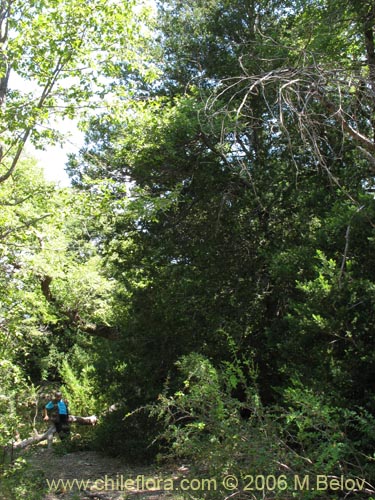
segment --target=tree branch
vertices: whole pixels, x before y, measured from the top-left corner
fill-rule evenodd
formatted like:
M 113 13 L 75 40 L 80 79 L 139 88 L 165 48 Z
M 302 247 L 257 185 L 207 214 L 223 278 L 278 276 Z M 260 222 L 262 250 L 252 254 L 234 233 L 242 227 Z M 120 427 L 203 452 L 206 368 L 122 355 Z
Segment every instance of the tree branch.
M 348 122 L 344 116 L 342 108 L 336 109 L 333 103 L 328 100 L 320 89 L 316 89 L 316 94 L 324 106 L 332 115 L 335 119 L 339 119 L 339 121 L 345 131 L 349 133 L 349 135 L 362 145 L 366 151 L 375 153 L 375 143 L 362 134 L 358 131 L 353 128 Z
M 56 428 L 53 424 L 47 431 L 42 434 L 37 434 L 21 441 L 9 445 L 8 450 L 11 446 L 15 450 L 24 449 L 33 444 L 37 444 L 38 443 L 46 440 L 52 436 L 56 433 Z M 81 425 L 88 425 L 93 426 L 97 424 L 98 418 L 94 415 L 87 417 L 69 415 L 68 419 L 69 423 L 75 423 Z
M 32 219 L 31 220 L 24 223 L 23 225 L 17 226 L 13 228 L 8 229 L 2 233 L 0 233 L 0 240 L 5 238 L 11 234 L 20 230 L 24 228 L 27 228 L 40 221 L 52 215 L 51 213 L 47 213 L 40 217 Z
M 341 284 L 342 277 L 344 273 L 347 257 L 349 247 L 349 243 L 350 231 L 351 227 L 349 223 L 346 230 L 345 239 L 345 245 L 342 262 L 340 270 L 339 279 L 339 288 L 341 288 L 342 282 Z
M 77 310 L 65 309 L 62 306 L 60 307 L 56 298 L 53 294 L 50 286 L 53 280 L 51 276 L 40 276 L 40 282 L 41 290 L 48 303 L 52 304 L 59 308 L 62 314 L 63 314 L 68 318 L 71 325 L 79 330 L 83 333 L 93 336 L 104 338 L 108 340 L 118 340 L 120 336 L 116 328 L 103 324 L 95 325 L 97 324 L 89 324 L 81 318 Z
M 54 87 L 58 78 L 66 63 L 69 61 L 70 57 L 68 57 L 65 61 L 61 55 L 56 63 L 56 65 L 51 76 L 47 82 L 43 90 L 35 109 L 40 110 L 42 109 L 46 100 L 50 94 Z M 31 124 L 25 130 L 18 144 L 17 149 L 10 166 L 4 174 L 0 176 L 0 184 L 6 181 L 13 173 L 17 165 L 21 155 L 32 131 L 36 123 L 36 118 L 34 117 Z M 5 92 L 6 94 L 7 89 L 5 87 Z M 0 105 L 2 104 L 0 99 Z M 7 87 L 7 81 L 6 84 Z M 1 93 L 0 96 L 1 99 Z

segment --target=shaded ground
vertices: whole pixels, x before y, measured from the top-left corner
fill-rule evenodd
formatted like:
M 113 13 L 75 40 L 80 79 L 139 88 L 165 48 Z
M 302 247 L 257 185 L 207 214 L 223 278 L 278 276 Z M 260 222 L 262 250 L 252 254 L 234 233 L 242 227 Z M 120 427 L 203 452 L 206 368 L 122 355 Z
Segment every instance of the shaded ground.
M 89 451 L 68 453 L 59 455 L 56 451 L 39 447 L 27 460 L 35 470 L 44 476 L 49 491 L 42 500 L 93 500 L 97 499 L 102 500 L 147 500 L 181 500 L 182 496 L 171 490 L 178 487 L 178 478 L 183 476 L 183 469 L 169 470 L 165 469 L 161 470 L 149 467 L 131 467 L 127 465 L 120 459 L 107 457 L 95 452 Z

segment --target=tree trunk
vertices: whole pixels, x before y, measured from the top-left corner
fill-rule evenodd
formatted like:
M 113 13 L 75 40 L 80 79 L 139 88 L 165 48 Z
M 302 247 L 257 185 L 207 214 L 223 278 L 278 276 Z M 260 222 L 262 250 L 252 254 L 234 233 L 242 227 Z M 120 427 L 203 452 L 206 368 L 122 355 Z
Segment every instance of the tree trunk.
M 29 446 L 29 445 L 38 443 L 52 438 L 54 433 L 56 433 L 56 429 L 53 424 L 45 433 L 41 434 L 37 434 L 21 441 L 16 442 L 6 448 L 8 449 L 12 448 L 15 450 L 23 449 Z M 75 423 L 81 425 L 97 425 L 98 418 L 94 415 L 88 417 L 84 417 L 69 415 L 68 423 Z

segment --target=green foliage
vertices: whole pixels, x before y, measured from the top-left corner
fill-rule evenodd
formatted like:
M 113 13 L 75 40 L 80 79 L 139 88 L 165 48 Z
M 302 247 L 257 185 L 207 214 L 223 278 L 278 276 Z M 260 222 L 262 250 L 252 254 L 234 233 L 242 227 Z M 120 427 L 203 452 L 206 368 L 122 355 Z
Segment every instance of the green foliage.
M 1 422 L 0 439 L 3 446 L 18 436 L 23 438 L 29 435 L 35 423 L 35 412 L 36 389 L 29 377 L 33 374 L 27 370 L 28 361 L 32 358 L 33 349 L 42 343 L 43 331 L 40 322 L 46 308 L 38 298 L 32 278 L 25 267 L 29 255 L 34 251 L 37 244 L 37 226 L 49 216 L 46 199 L 54 189 L 40 178 L 40 171 L 32 160 L 24 159 L 8 183 L 2 184 L 0 190 L 0 202 L 2 206 L 0 221 L 0 315 L 1 326 L 0 337 L 1 341 L 0 354 L 1 385 L 0 392 L 2 417 Z M 19 362 L 22 358 L 26 363 Z M 33 382 L 39 383 L 40 379 Z
M 111 411 L 103 416 L 100 423 L 95 429 L 95 435 L 92 440 L 91 445 L 94 449 L 111 456 L 116 456 L 121 457 L 131 463 L 138 464 L 147 464 L 154 463 L 155 459 L 161 448 L 158 444 L 154 442 L 156 436 L 161 429 L 161 427 L 155 418 L 150 417 L 149 412 L 144 409 L 134 412 L 129 412 L 126 406 L 120 404 L 117 409 Z
M 261 404 L 256 384 L 242 386 L 247 377 L 238 362 L 228 363 L 219 370 L 215 370 L 209 360 L 193 352 L 178 363 L 182 385 L 181 389 L 173 393 L 166 387 L 151 412 L 164 422 L 164 432 L 158 437 L 170 443 L 172 456 L 185 460 L 191 467 L 189 474 L 190 478 L 207 477 L 215 479 L 217 485 L 222 485 L 222 479 L 229 474 L 241 479 L 233 492 L 246 495 L 250 475 L 274 476 L 280 479 L 279 487 L 266 492 L 273 498 L 285 498 L 286 493 L 293 491 L 295 477 L 326 475 L 332 477 L 340 476 L 344 470 L 348 477 L 367 478 L 374 477 L 374 465 L 370 454 L 360 461 L 355 459 L 364 451 L 365 441 L 353 438 L 352 432 L 363 433 L 367 440 L 374 440 L 374 417 L 360 407 L 352 410 L 339 408 L 323 394 L 315 393 L 296 381 L 284 390 L 286 407 L 265 407 Z M 215 491 L 199 491 L 199 498 L 216 498 L 220 489 Z M 316 498 L 317 491 L 298 491 L 301 498 Z M 241 384 L 244 394 L 242 403 L 232 393 Z M 262 498 L 263 492 L 257 492 L 253 498 Z
M 85 192 L 98 193 L 102 200 L 100 253 L 104 258 L 106 272 L 117 279 L 116 320 L 122 335 L 115 347 L 106 345 L 95 358 L 96 382 L 108 402 L 120 399 L 126 414 L 155 402 L 166 379 L 169 383 L 154 414 L 162 417 L 171 451 L 219 474 L 233 467 L 238 473 L 253 463 L 244 448 L 256 444 L 257 465 L 279 472 L 280 462 L 297 471 L 362 474 L 371 479 L 372 420 L 374 413 L 373 377 L 374 371 L 373 339 L 374 201 L 370 192 L 373 184 L 373 120 L 371 56 L 369 49 L 369 4 L 360 7 L 354 2 L 258 2 L 194 1 L 189 3 L 172 0 L 159 3 L 158 47 L 154 47 L 163 76 L 152 84 L 138 78 L 134 99 L 123 99 L 89 121 L 87 143 L 78 156 L 71 158 L 69 169 L 75 185 Z M 125 444 L 126 421 L 108 415 L 108 426 L 102 426 L 102 443 L 116 425 Z M 116 85 L 133 84 L 128 74 Z M 239 366 L 232 359 L 252 360 Z M 240 418 L 247 411 L 248 421 Z
M 67 360 L 64 359 L 61 364 L 60 369 L 60 373 L 61 377 L 64 382 L 64 396 L 68 399 L 70 412 L 73 414 L 82 415 L 92 415 L 97 410 L 97 404 L 93 392 L 92 380 L 90 378 L 90 370 L 92 373 L 92 368 L 88 365 L 84 366 L 80 371 L 79 374 L 75 373 L 69 364 Z
M 31 1 L 25 11 L 21 2 L 12 2 L 12 9 L 7 10 L 5 1 L 1 9 L 1 20 L 4 28 L 9 27 L 1 51 L 2 59 L 6 58 L 8 67 L 28 82 L 32 82 L 28 92 L 12 91 L 8 93 L 8 106 L 1 110 L 2 128 L 13 133 L 9 138 L 12 142 L 19 131 L 30 130 L 35 144 L 40 145 L 60 137 L 59 134 L 41 126 L 59 114 L 71 118 L 80 114 L 80 107 L 97 106 L 93 96 L 102 96 L 104 90 L 109 84 L 109 78 L 117 75 L 124 60 L 128 61 L 129 66 L 145 75 L 152 72 L 152 68 L 147 69 L 142 63 L 141 59 L 135 52 L 138 40 L 143 39 L 146 45 L 146 33 L 140 34 L 138 28 L 140 20 L 146 18 L 145 10 L 138 9 L 137 13 L 132 2 L 120 3 L 113 1 L 96 0 L 89 5 L 79 0 L 61 0 L 43 2 Z
M 31 432 L 34 415 L 32 413 L 35 402 L 36 392 L 36 388 L 33 388 L 30 383 L 26 380 L 21 368 L 16 366 L 9 358 L 9 353 L 2 352 L 0 363 L 0 372 L 1 376 L 0 389 L 0 410 L 2 417 L 0 425 L 0 445 L 5 446 L 15 439 L 17 434 L 23 437 L 27 436 Z
M 183 386 L 171 395 L 168 386 L 158 399 L 158 403 L 153 407 L 152 413 L 164 422 L 165 430 L 160 437 L 170 443 L 173 455 L 188 461 L 192 468 L 191 473 L 193 477 L 205 475 L 219 480 L 227 474 L 234 474 L 241 478 L 244 465 L 248 470 L 267 471 L 271 475 L 276 469 L 274 464 L 278 445 L 277 435 L 271 421 L 266 415 L 260 401 L 256 386 L 246 388 L 242 403 L 230 394 L 245 378 L 238 363 L 229 363 L 221 370 L 215 369 L 210 361 L 200 354 L 192 353 L 177 362 Z M 248 412 L 248 418 L 242 418 L 241 413 L 245 408 Z M 211 498 L 217 491 L 204 498 Z M 240 377 L 235 380 L 234 372 Z
M 42 378 L 62 384 L 75 412 L 104 412 L 94 440 L 96 448 L 134 460 L 152 457 L 159 450 L 195 464 L 193 473 L 220 478 L 231 472 L 241 478 L 245 472 L 347 475 L 373 481 L 374 398 L 374 235 L 375 203 L 372 195 L 374 155 L 374 49 L 372 13 L 369 2 L 273 1 L 162 1 L 159 6 L 159 18 L 146 27 L 147 13 L 141 10 L 131 19 L 132 5 L 99 0 L 87 5 L 75 0 L 60 0 L 32 5 L 20 22 L 27 43 L 25 52 L 15 25 L 8 53 L 19 73 L 48 86 L 57 56 L 65 63 L 41 105 L 31 96 L 11 92 L 2 116 L 11 134 L 26 128 L 38 144 L 53 138 L 35 128 L 36 123 L 47 123 L 51 106 L 68 105 L 62 113 L 73 117 L 75 106 L 110 88 L 109 99 L 98 114 L 86 117 L 87 140 L 79 155 L 70 158 L 68 170 L 77 189 L 57 190 L 41 181 L 28 159 L 0 187 L 0 302 L 4 404 L 11 408 L 2 426 L 4 444 L 12 437 L 24 414 L 17 403 L 29 377 L 38 384 Z M 153 41 L 150 35 L 156 21 L 158 33 Z M 154 57 L 144 65 L 140 53 Z M 315 492 L 304 492 L 304 498 L 314 498 Z M 99 338 L 103 330 L 116 335 Z M 71 87 L 65 76 L 75 77 Z M 15 383 L 4 373 L 10 369 Z
M 9 445 L 12 441 L 29 437 L 33 431 L 42 431 L 36 384 L 47 382 L 60 386 L 64 382 L 68 394 L 72 401 L 72 409 L 79 414 L 86 415 L 101 411 L 101 397 L 94 396 L 92 358 L 94 340 L 90 342 L 81 331 L 85 330 L 94 331 L 98 322 L 108 328 L 113 320 L 114 287 L 116 283 L 105 278 L 97 255 L 95 225 L 88 222 L 88 215 L 97 210 L 94 198 L 83 194 L 75 196 L 70 189 L 61 190 L 45 182 L 34 161 L 26 158 L 21 163 L 8 181 L 0 185 L 0 202 L 3 207 L 0 224 L 0 306 L 1 332 L 0 367 L 2 371 L 0 392 L 1 420 L 0 439 L 2 446 Z
M 0 475 L 0 500 L 21 500 L 26 497 L 32 500 L 41 500 L 47 492 L 46 483 L 41 472 L 31 468 L 24 459 L 18 458 L 11 466 L 7 467 L 6 471 Z

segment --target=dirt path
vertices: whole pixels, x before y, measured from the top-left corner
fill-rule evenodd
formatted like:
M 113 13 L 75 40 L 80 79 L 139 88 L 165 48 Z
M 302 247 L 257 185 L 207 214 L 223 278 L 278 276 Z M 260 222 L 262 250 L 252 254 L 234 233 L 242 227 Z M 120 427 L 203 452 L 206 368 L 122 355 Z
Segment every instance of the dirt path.
M 182 500 L 181 496 L 172 491 L 172 485 L 178 485 L 178 479 L 183 474 L 183 470 L 159 470 L 149 467 L 131 467 L 127 465 L 120 459 L 112 458 L 90 451 L 69 453 L 59 456 L 55 451 L 42 448 L 34 452 L 27 460 L 33 468 L 45 476 L 49 491 L 42 500 L 126 500 Z

